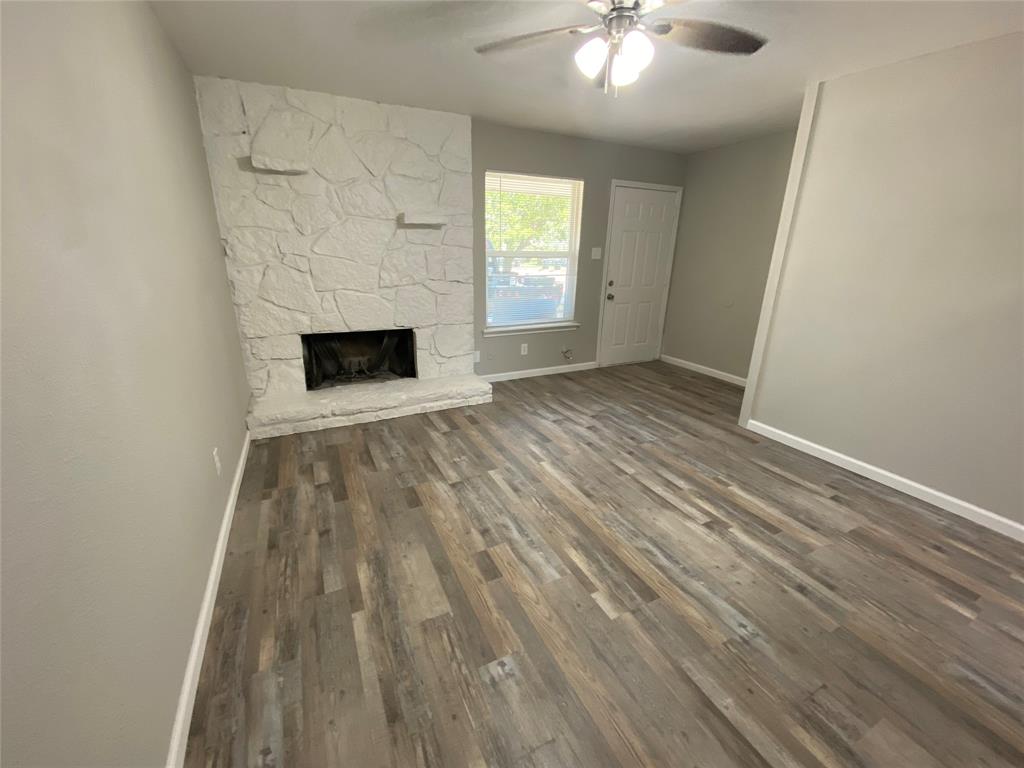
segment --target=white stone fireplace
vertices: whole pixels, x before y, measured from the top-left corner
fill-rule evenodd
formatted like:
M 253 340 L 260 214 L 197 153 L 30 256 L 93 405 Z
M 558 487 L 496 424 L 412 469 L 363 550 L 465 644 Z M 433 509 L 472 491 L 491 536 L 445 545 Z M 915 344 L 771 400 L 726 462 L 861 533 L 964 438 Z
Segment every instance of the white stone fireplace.
M 490 401 L 490 385 L 473 374 L 473 317 L 472 200 L 470 119 L 465 116 L 223 79 L 198 77 L 196 83 L 205 146 L 252 399 L 248 425 L 256 438 Z M 355 383 L 307 392 L 302 335 L 411 328 L 415 338 L 415 378 Z

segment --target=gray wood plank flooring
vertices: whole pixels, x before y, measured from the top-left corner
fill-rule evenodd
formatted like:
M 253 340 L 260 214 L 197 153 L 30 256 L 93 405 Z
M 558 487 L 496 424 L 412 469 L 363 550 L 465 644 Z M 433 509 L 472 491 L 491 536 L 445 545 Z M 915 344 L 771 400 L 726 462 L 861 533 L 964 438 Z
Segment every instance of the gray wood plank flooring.
M 735 426 L 741 390 L 660 362 L 495 384 L 494 404 L 253 442 L 244 475 L 191 724 L 187 766 L 511 767 L 756 766 L 1017 767 L 1024 765 L 1024 547 L 985 529 Z

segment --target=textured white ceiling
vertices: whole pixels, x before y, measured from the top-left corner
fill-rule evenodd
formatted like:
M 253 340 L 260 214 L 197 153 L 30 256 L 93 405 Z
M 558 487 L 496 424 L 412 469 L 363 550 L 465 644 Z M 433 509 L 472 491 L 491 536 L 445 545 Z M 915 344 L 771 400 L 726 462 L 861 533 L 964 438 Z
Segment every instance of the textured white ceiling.
M 473 53 L 475 45 L 519 33 L 597 19 L 583 4 L 570 2 L 241 2 L 154 2 L 159 17 L 193 73 L 302 88 L 393 103 L 452 111 L 514 125 L 684 151 L 729 143 L 744 137 L 795 124 L 805 83 L 810 79 L 831 77 L 1024 28 L 1024 4 L 1016 2 L 691 2 L 664 7 L 650 18 L 681 16 L 725 22 L 757 32 L 770 42 L 753 57 L 733 57 L 686 50 L 658 40 L 655 61 L 636 84 L 622 90 L 617 100 L 603 94 L 578 74 L 571 59 L 579 38 L 560 39 L 485 57 Z

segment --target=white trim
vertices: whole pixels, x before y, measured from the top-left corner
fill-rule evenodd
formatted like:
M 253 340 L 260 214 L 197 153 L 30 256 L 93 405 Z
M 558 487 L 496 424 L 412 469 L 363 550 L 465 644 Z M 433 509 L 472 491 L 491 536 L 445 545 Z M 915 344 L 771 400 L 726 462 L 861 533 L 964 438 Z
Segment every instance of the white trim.
M 605 314 L 606 296 L 610 255 L 609 247 L 612 228 L 612 223 L 614 212 L 616 182 L 613 178 L 610 191 L 609 209 L 606 224 L 606 235 L 603 253 L 602 276 L 599 293 L 599 314 L 595 355 L 598 366 L 603 365 L 602 357 L 602 345 Z
M 597 366 L 605 365 L 601 357 L 601 342 L 604 337 L 604 305 L 608 303 L 605 297 L 605 293 L 608 289 L 608 262 L 611 258 L 611 253 L 608 249 L 611 244 L 611 219 L 615 214 L 615 179 L 611 179 L 611 193 L 608 197 L 608 218 L 604 228 L 604 262 L 601 266 L 601 284 L 598 296 L 597 325 L 597 349 L 594 355 L 597 359 Z
M 684 189 L 680 186 L 631 181 L 612 178 L 603 257 L 602 277 L 599 296 L 599 318 L 596 353 L 597 364 L 601 366 L 610 364 L 603 360 L 603 334 L 608 276 L 608 269 L 611 255 L 610 242 L 615 206 L 615 193 L 618 188 L 648 189 L 658 191 L 674 192 L 676 196 L 675 217 L 665 285 L 663 291 L 660 322 L 658 327 L 657 346 L 660 351 L 662 342 L 671 280 L 677 243 L 679 225 L 681 220 L 681 208 Z
M 491 174 L 528 177 L 558 181 L 569 181 L 585 183 L 585 178 L 567 175 L 556 175 L 527 172 L 516 170 L 504 170 L 493 168 L 485 168 L 485 183 L 486 181 L 486 174 Z
M 683 189 L 681 186 L 673 185 L 668 185 L 646 182 L 639 182 L 612 178 L 612 184 L 613 186 L 662 191 L 677 192 L 681 193 Z
M 481 378 L 489 382 L 502 381 L 532 377 L 573 372 L 593 369 L 598 367 L 598 362 L 589 362 L 570 364 L 543 368 L 529 369 L 488 374 L 479 374 Z
M 746 386 L 746 379 L 742 377 L 695 363 L 678 358 L 662 354 L 660 360 L 669 364 L 706 375 L 721 380 L 740 386 Z
M 762 423 L 751 420 L 745 426 L 749 430 L 858 474 L 962 517 L 1016 540 L 1024 542 L 1024 524 L 1013 521 L 970 503 L 886 470 Z
M 227 546 L 229 534 L 250 444 L 250 432 L 246 431 L 222 520 L 191 646 L 172 730 L 170 745 L 166 763 L 167 768 L 181 768 L 184 763 L 187 745 L 189 727 L 196 695 L 204 652 L 212 620 L 214 606 Z
M 577 330 L 581 324 L 574 321 L 563 321 L 565 322 L 543 323 L 509 326 L 495 326 L 483 328 L 482 335 L 486 337 L 509 335 L 516 335 Z
M 747 375 L 747 384 L 740 411 L 739 424 L 744 425 L 750 421 L 769 335 L 794 219 L 797 201 L 801 188 L 822 82 L 818 81 L 810 84 L 806 87 L 782 206 L 750 362 Z

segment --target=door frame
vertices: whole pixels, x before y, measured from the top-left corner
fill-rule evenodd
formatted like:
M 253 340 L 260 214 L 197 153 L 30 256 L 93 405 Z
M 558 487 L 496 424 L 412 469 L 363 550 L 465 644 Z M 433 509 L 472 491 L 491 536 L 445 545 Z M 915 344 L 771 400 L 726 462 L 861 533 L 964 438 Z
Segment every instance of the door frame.
M 603 351 L 603 340 L 607 286 L 610 257 L 610 238 L 612 229 L 617 189 L 622 188 L 634 188 L 672 192 L 676 195 L 676 217 L 671 238 L 672 248 L 670 249 L 666 284 L 662 296 L 662 307 L 658 327 L 658 342 L 659 356 L 662 345 L 667 303 L 673 268 L 679 228 L 682 213 L 681 208 L 683 193 L 683 186 L 630 181 L 612 178 L 605 242 L 602 275 L 599 298 L 600 304 L 596 356 L 598 366 L 611 365 L 602 359 Z

